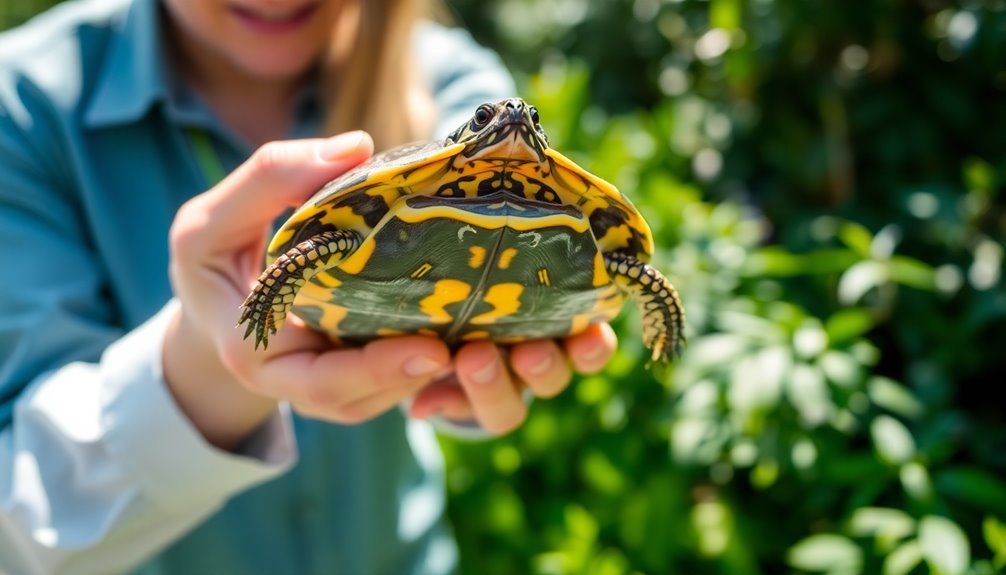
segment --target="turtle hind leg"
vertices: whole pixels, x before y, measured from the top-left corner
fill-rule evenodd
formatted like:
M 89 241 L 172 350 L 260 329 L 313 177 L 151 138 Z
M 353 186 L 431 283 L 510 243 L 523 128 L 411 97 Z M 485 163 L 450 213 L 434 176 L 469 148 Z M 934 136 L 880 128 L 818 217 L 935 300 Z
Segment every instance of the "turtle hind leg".
M 631 256 L 617 252 L 603 254 L 608 274 L 612 277 L 616 284 L 630 295 L 639 309 L 643 326 L 643 342 L 651 351 L 651 361 L 667 362 L 680 354 L 685 344 L 684 331 L 684 313 L 679 296 L 670 281 L 654 268 Z
M 248 322 L 244 339 L 255 333 L 255 348 L 267 348 L 269 335 L 274 334 L 282 325 L 293 304 L 296 295 L 305 282 L 317 272 L 339 264 L 357 249 L 362 241 L 361 235 L 348 229 L 322 232 L 298 244 L 279 257 L 263 271 L 251 293 L 241 305 L 241 312 L 238 325 Z

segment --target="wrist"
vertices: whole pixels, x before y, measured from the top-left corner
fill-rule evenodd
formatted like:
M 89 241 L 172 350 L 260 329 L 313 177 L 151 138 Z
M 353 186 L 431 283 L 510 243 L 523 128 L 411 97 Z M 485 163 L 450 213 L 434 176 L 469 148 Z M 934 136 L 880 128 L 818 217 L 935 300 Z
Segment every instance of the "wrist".
M 170 320 L 165 336 L 162 360 L 165 383 L 179 407 L 193 425 L 210 444 L 225 450 L 236 450 L 273 414 L 277 406 L 277 401 L 251 392 L 224 365 L 211 338 L 186 319 L 184 311 L 179 307 Z

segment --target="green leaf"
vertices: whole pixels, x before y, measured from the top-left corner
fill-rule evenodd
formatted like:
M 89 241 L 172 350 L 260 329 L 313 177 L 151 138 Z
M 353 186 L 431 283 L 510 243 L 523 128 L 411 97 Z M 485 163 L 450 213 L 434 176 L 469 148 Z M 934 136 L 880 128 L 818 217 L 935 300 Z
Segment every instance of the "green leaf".
M 590 450 L 581 458 L 581 474 L 586 483 L 599 493 L 616 494 L 623 492 L 625 487 L 625 478 L 621 470 L 603 453 L 599 450 Z
M 840 227 L 837 234 L 840 241 L 854 251 L 863 258 L 869 258 L 873 236 L 867 228 L 855 222 L 844 222 Z
M 866 293 L 888 281 L 889 277 L 888 267 L 879 261 L 865 260 L 857 263 L 843 273 L 838 284 L 838 298 L 843 304 L 850 305 L 859 301 Z
M 922 550 L 917 540 L 910 540 L 901 545 L 885 557 L 882 573 L 884 575 L 906 575 L 912 571 L 923 559 Z
M 972 505 L 985 511 L 1001 515 L 1006 515 L 1006 481 L 987 471 L 976 467 L 955 467 L 942 470 L 934 475 L 934 483 L 938 491 L 949 497 Z
M 860 384 L 862 375 L 862 366 L 853 355 L 843 351 L 831 350 L 824 353 L 819 359 L 818 364 L 822 371 L 832 383 L 842 388 L 849 389 L 856 387 Z
M 932 291 L 936 289 L 935 272 L 933 267 L 918 260 L 904 256 L 895 256 L 888 262 L 890 279 L 899 284 L 927 291 Z
M 797 410 L 801 418 L 808 426 L 813 427 L 825 423 L 835 410 L 835 406 L 826 383 L 825 378 L 821 370 L 814 366 L 803 364 L 795 364 L 786 380 L 785 392 L 790 401 Z
M 864 507 L 856 510 L 849 521 L 849 529 L 852 535 L 860 537 L 865 536 L 873 536 L 896 540 L 911 535 L 916 529 L 915 519 L 900 509 L 873 507 Z
M 599 526 L 597 520 L 591 513 L 581 506 L 570 502 L 565 509 L 565 520 L 568 531 L 570 535 L 588 544 L 592 544 L 596 539 L 599 532 Z
M 754 410 L 772 408 L 777 404 L 781 396 L 784 377 L 792 365 L 792 357 L 787 346 L 772 346 L 749 355 L 737 362 L 731 372 L 730 385 L 727 396 L 731 408 L 743 414 Z
M 731 30 L 739 28 L 741 24 L 741 4 L 739 0 L 712 0 L 710 7 L 710 26 L 716 28 Z
M 861 548 L 847 537 L 835 534 L 816 534 L 805 538 L 789 549 L 787 556 L 787 563 L 792 567 L 809 571 L 831 573 L 857 572 L 861 568 L 863 557 Z
M 732 364 L 750 348 L 751 340 L 746 336 L 730 333 L 721 333 L 701 336 L 689 342 L 688 353 L 688 360 L 702 367 L 721 367 L 725 364 Z
M 900 416 L 913 419 L 920 417 L 925 409 L 923 404 L 914 396 L 910 390 L 892 379 L 880 376 L 874 376 L 867 382 L 867 392 L 871 400 L 877 405 Z
M 874 445 L 882 460 L 893 465 L 900 465 L 908 462 L 914 457 L 916 449 L 914 440 L 909 430 L 898 420 L 886 415 L 880 415 L 875 418 L 871 424 L 870 430 Z
M 931 568 L 940 575 L 960 575 L 966 572 L 970 561 L 970 549 L 967 537 L 960 527 L 952 521 L 946 518 L 938 516 L 926 516 L 921 519 L 919 529 L 919 542 L 923 556 Z
M 966 186 L 971 190 L 991 190 L 997 186 L 996 170 L 988 162 L 976 157 L 967 158 L 963 163 L 963 179 Z
M 769 246 L 754 252 L 746 259 L 741 271 L 743 276 L 752 277 L 770 276 L 775 277 L 783 277 L 840 273 L 862 259 L 858 254 L 851 250 L 843 249 L 820 250 L 803 254 L 793 254 L 783 248 Z
M 919 502 L 929 502 L 933 495 L 933 486 L 928 472 L 925 467 L 917 462 L 913 461 L 903 465 L 899 471 L 899 478 L 907 494 Z
M 718 423 L 712 419 L 689 416 L 674 422 L 670 435 L 670 446 L 673 459 L 679 462 L 687 463 L 710 464 L 718 458 L 723 441 L 719 429 Z
M 832 345 L 842 344 L 862 335 L 874 327 L 875 323 L 873 316 L 868 310 L 861 308 L 846 308 L 835 313 L 828 318 L 825 324 L 825 330 Z
M 989 548 L 993 551 L 995 564 L 997 568 L 1001 568 L 1006 567 L 1006 525 L 994 517 L 990 516 L 985 518 L 982 525 L 984 539 Z

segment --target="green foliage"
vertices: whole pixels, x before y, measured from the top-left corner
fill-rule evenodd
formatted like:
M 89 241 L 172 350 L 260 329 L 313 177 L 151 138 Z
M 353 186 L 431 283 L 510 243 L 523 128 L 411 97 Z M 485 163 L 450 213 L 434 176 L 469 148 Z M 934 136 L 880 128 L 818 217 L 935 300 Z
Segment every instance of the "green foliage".
M 622 345 L 605 373 L 580 378 L 558 399 L 534 402 L 528 424 L 510 436 L 487 442 L 443 441 L 449 464 L 450 511 L 461 546 L 463 573 L 619 574 L 922 573 L 983 575 L 1006 571 L 1006 426 L 999 388 L 1006 379 L 1006 289 L 1002 277 L 1006 223 L 1006 2 L 949 0 L 824 2 L 817 0 L 451 0 L 458 18 L 501 54 L 519 76 L 523 95 L 538 106 L 555 147 L 626 191 L 648 219 L 659 243 L 654 261 L 680 288 L 688 316 L 690 344 L 682 360 L 665 369 L 645 370 L 637 316 L 629 311 L 615 324 Z M 0 2 L 0 18 L 10 25 L 48 2 Z
M 616 324 L 622 346 L 605 373 L 578 379 L 562 397 L 534 403 L 528 425 L 510 436 L 485 443 L 443 442 L 449 458 L 451 506 L 466 573 L 943 573 L 993 574 L 1005 568 L 1006 430 L 996 388 L 1006 380 L 1006 290 L 1001 275 L 1006 227 L 1001 192 L 1006 176 L 1006 2 L 830 3 L 789 0 L 457 1 L 458 16 L 520 72 L 523 95 L 538 106 L 554 145 L 628 193 L 650 222 L 659 245 L 654 261 L 678 285 L 687 311 L 690 343 L 682 360 L 664 370 L 645 371 L 637 315 L 628 311 Z
M 34 15 L 58 3 L 61 0 L 0 0 L 0 31 L 21 23 L 27 20 Z

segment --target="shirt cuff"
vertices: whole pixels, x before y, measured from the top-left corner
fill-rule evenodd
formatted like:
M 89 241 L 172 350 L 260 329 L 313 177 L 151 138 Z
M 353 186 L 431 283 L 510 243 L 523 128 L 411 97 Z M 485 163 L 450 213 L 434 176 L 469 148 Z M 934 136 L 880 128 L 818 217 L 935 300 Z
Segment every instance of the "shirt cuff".
M 103 355 L 100 368 L 106 385 L 102 408 L 102 418 L 108 450 L 137 480 L 142 490 L 157 503 L 169 509 L 176 509 L 180 506 L 213 504 L 278 475 L 293 466 L 297 456 L 290 411 L 286 408 L 280 409 L 250 437 L 241 454 L 224 451 L 209 444 L 179 409 L 164 381 L 162 367 L 162 347 L 168 323 L 179 306 L 173 299 L 156 315 L 109 347 Z

